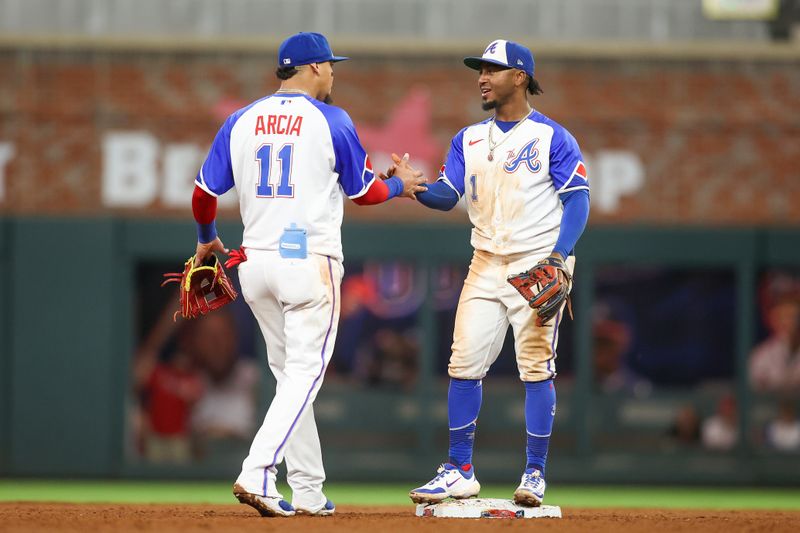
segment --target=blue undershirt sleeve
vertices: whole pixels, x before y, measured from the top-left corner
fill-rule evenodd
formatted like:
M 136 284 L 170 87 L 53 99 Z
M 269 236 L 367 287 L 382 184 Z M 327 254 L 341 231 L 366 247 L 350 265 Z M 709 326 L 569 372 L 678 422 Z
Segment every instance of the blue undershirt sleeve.
M 203 224 L 197 223 L 198 242 L 206 244 L 215 240 L 218 237 L 215 221 L 213 221 L 207 224 Z
M 451 187 L 441 180 L 427 185 L 427 191 L 415 193 L 418 201 L 427 207 L 444 211 L 448 211 L 456 205 L 459 199 L 458 193 Z
M 572 253 L 577 242 L 584 230 L 588 219 L 590 202 L 589 201 L 589 192 L 585 189 L 581 189 L 559 195 L 563 205 L 563 212 L 561 222 L 559 235 L 553 251 L 557 252 L 566 258 Z

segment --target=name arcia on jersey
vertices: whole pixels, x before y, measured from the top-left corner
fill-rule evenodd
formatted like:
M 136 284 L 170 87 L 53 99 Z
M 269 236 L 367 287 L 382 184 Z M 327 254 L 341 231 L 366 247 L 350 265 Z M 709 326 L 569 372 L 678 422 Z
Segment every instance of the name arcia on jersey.
M 265 134 L 293 135 L 298 136 L 301 134 L 301 129 L 303 120 L 303 116 L 283 115 L 266 115 L 259 115 L 256 120 L 255 130 L 254 135 Z
M 359 140 L 351 119 L 344 110 L 299 93 L 274 95 L 263 98 L 233 113 L 219 130 L 196 179 L 196 184 L 214 197 L 236 187 L 244 227 L 243 246 L 253 249 L 277 250 L 284 229 L 293 225 L 307 231 L 307 252 L 342 259 L 340 228 L 343 214 L 343 197 L 356 198 L 364 194 L 375 178 L 366 153 Z

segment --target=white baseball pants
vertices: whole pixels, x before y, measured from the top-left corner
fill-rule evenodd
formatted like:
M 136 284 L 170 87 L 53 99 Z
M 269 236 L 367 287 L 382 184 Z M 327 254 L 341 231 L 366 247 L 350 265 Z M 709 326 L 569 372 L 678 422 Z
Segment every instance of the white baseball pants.
M 340 308 L 340 286 L 343 274 L 341 261 L 310 253 L 306 259 L 283 259 L 278 252 L 247 249 L 247 260 L 238 266 L 243 296 L 256 318 L 266 342 L 268 362 L 277 382 L 276 394 L 254 439 L 237 481 L 248 492 L 265 496 L 276 496 L 275 480 L 278 464 L 286 457 L 289 484 L 293 492 L 292 504 L 296 507 L 315 508 L 325 503 L 322 487 L 325 477 L 320 444 L 312 406 L 323 380 L 335 344 Z
M 525 382 L 537 382 L 553 378 L 556 374 L 555 359 L 558 340 L 558 329 L 563 313 L 563 306 L 555 318 L 541 327 L 535 324 L 536 312 L 506 280 L 508 276 L 528 270 L 545 257 L 525 254 L 501 256 L 480 250 L 475 250 L 457 308 L 452 353 L 449 364 L 449 375 L 454 378 L 467 379 L 483 379 L 500 353 L 509 325 L 513 328 L 516 356 L 520 379 Z M 574 273 L 575 257 L 571 256 L 565 261 L 569 271 Z

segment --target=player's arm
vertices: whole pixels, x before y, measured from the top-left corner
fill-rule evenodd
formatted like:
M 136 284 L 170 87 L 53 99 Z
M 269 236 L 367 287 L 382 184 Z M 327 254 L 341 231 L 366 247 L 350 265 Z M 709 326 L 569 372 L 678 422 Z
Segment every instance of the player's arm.
M 574 249 L 577 242 L 584 230 L 587 222 L 590 208 L 589 191 L 582 189 L 561 194 L 560 198 L 563 205 L 563 211 L 558 239 L 552 252 L 559 254 L 562 259 L 566 259 Z
M 365 193 L 361 196 L 352 199 L 357 205 L 374 205 L 382 203 L 394 197 L 398 196 L 402 189 L 402 185 L 398 178 L 393 177 L 384 181 L 379 179 L 374 180 Z
M 438 210 L 447 211 L 453 208 L 464 193 L 464 180 L 465 168 L 463 152 L 463 128 L 453 139 L 445 163 L 440 170 L 438 180 L 432 184 L 428 184 L 427 191 L 416 194 L 418 201 L 427 207 Z
M 427 191 L 422 192 L 417 194 L 417 200 L 427 207 L 434 209 L 445 211 L 451 210 L 457 203 L 460 197 L 454 189 L 443 181 L 440 180 L 432 184 L 428 185 Z
M 590 199 L 587 172 L 576 140 L 564 128 L 560 128 L 555 131 L 550 152 L 550 174 L 563 206 L 563 210 L 559 234 L 553 252 L 565 259 L 572 253 L 577 242 L 584 230 L 588 219 L 590 207 Z
M 195 265 L 199 265 L 213 252 L 221 252 L 227 254 L 227 250 L 217 234 L 215 221 L 217 209 L 217 197 L 231 189 L 234 185 L 230 153 L 230 133 L 234 120 L 230 116 L 218 132 L 210 149 L 207 157 L 196 177 L 192 200 L 192 210 L 197 226 L 198 240 L 195 255 Z
M 218 251 L 227 254 L 227 250 L 217 234 L 215 221 L 217 209 L 217 198 L 208 193 L 198 186 L 195 186 L 192 201 L 192 210 L 197 226 L 198 241 L 195 254 L 195 264 L 199 265 L 210 253 Z
M 359 205 L 373 205 L 385 202 L 394 197 L 402 196 L 416 199 L 416 194 L 426 190 L 427 186 L 421 172 L 415 170 L 409 165 L 407 156 L 402 160 L 392 153 L 396 160 L 391 172 L 391 176 L 384 179 L 374 179 L 364 195 L 354 198 L 353 201 Z
M 345 194 L 356 203 L 360 205 L 372 205 L 385 202 L 397 196 L 404 196 L 413 198 L 415 193 L 424 189 L 425 180 L 420 173 L 405 165 L 397 170 L 396 175 L 384 181 L 376 178 L 369 158 L 360 142 L 355 127 L 347 113 L 333 105 L 320 108 L 325 115 L 330 128 L 335 158 L 334 170 L 339 174 L 339 182 Z

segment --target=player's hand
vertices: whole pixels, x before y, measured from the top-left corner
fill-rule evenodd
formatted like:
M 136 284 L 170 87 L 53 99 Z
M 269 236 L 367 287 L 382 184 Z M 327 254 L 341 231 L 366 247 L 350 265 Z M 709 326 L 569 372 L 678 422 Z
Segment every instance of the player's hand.
M 559 281 L 564 284 L 568 283 L 569 281 L 567 277 L 566 271 L 559 269 L 558 272 Z M 558 252 L 553 251 L 550 255 L 550 257 L 554 258 L 559 261 L 563 263 L 566 259 Z
M 385 172 L 379 172 L 377 176 L 383 180 L 388 179 L 395 175 L 396 170 L 398 165 L 403 161 L 407 162 L 409 158 L 409 154 L 405 153 L 401 159 L 397 154 L 393 153 L 392 152 L 391 156 L 394 162 L 389 166 Z
M 388 179 L 394 175 L 396 168 L 396 164 L 391 164 L 393 165 L 389 166 L 385 172 L 378 172 L 378 177 L 383 180 L 384 180 Z
M 194 261 L 194 266 L 200 266 L 206 258 L 214 252 L 220 252 L 228 256 L 229 252 L 218 236 L 216 239 L 208 243 L 197 243 L 196 251 Z
M 392 153 L 391 155 L 394 162 L 389 166 L 385 172 L 379 172 L 378 177 L 383 180 L 389 179 L 394 175 L 397 168 L 397 162 L 402 160 L 404 158 L 399 158 L 396 154 Z M 407 162 L 409 158 L 409 154 L 407 153 L 403 155 Z
M 427 189 L 427 182 L 422 172 L 415 169 L 409 164 L 409 156 L 407 153 L 401 158 L 396 154 L 392 153 L 392 158 L 394 163 L 390 169 L 393 169 L 392 174 L 400 179 L 403 183 L 403 191 L 400 196 L 416 199 L 416 193 L 426 191 Z

